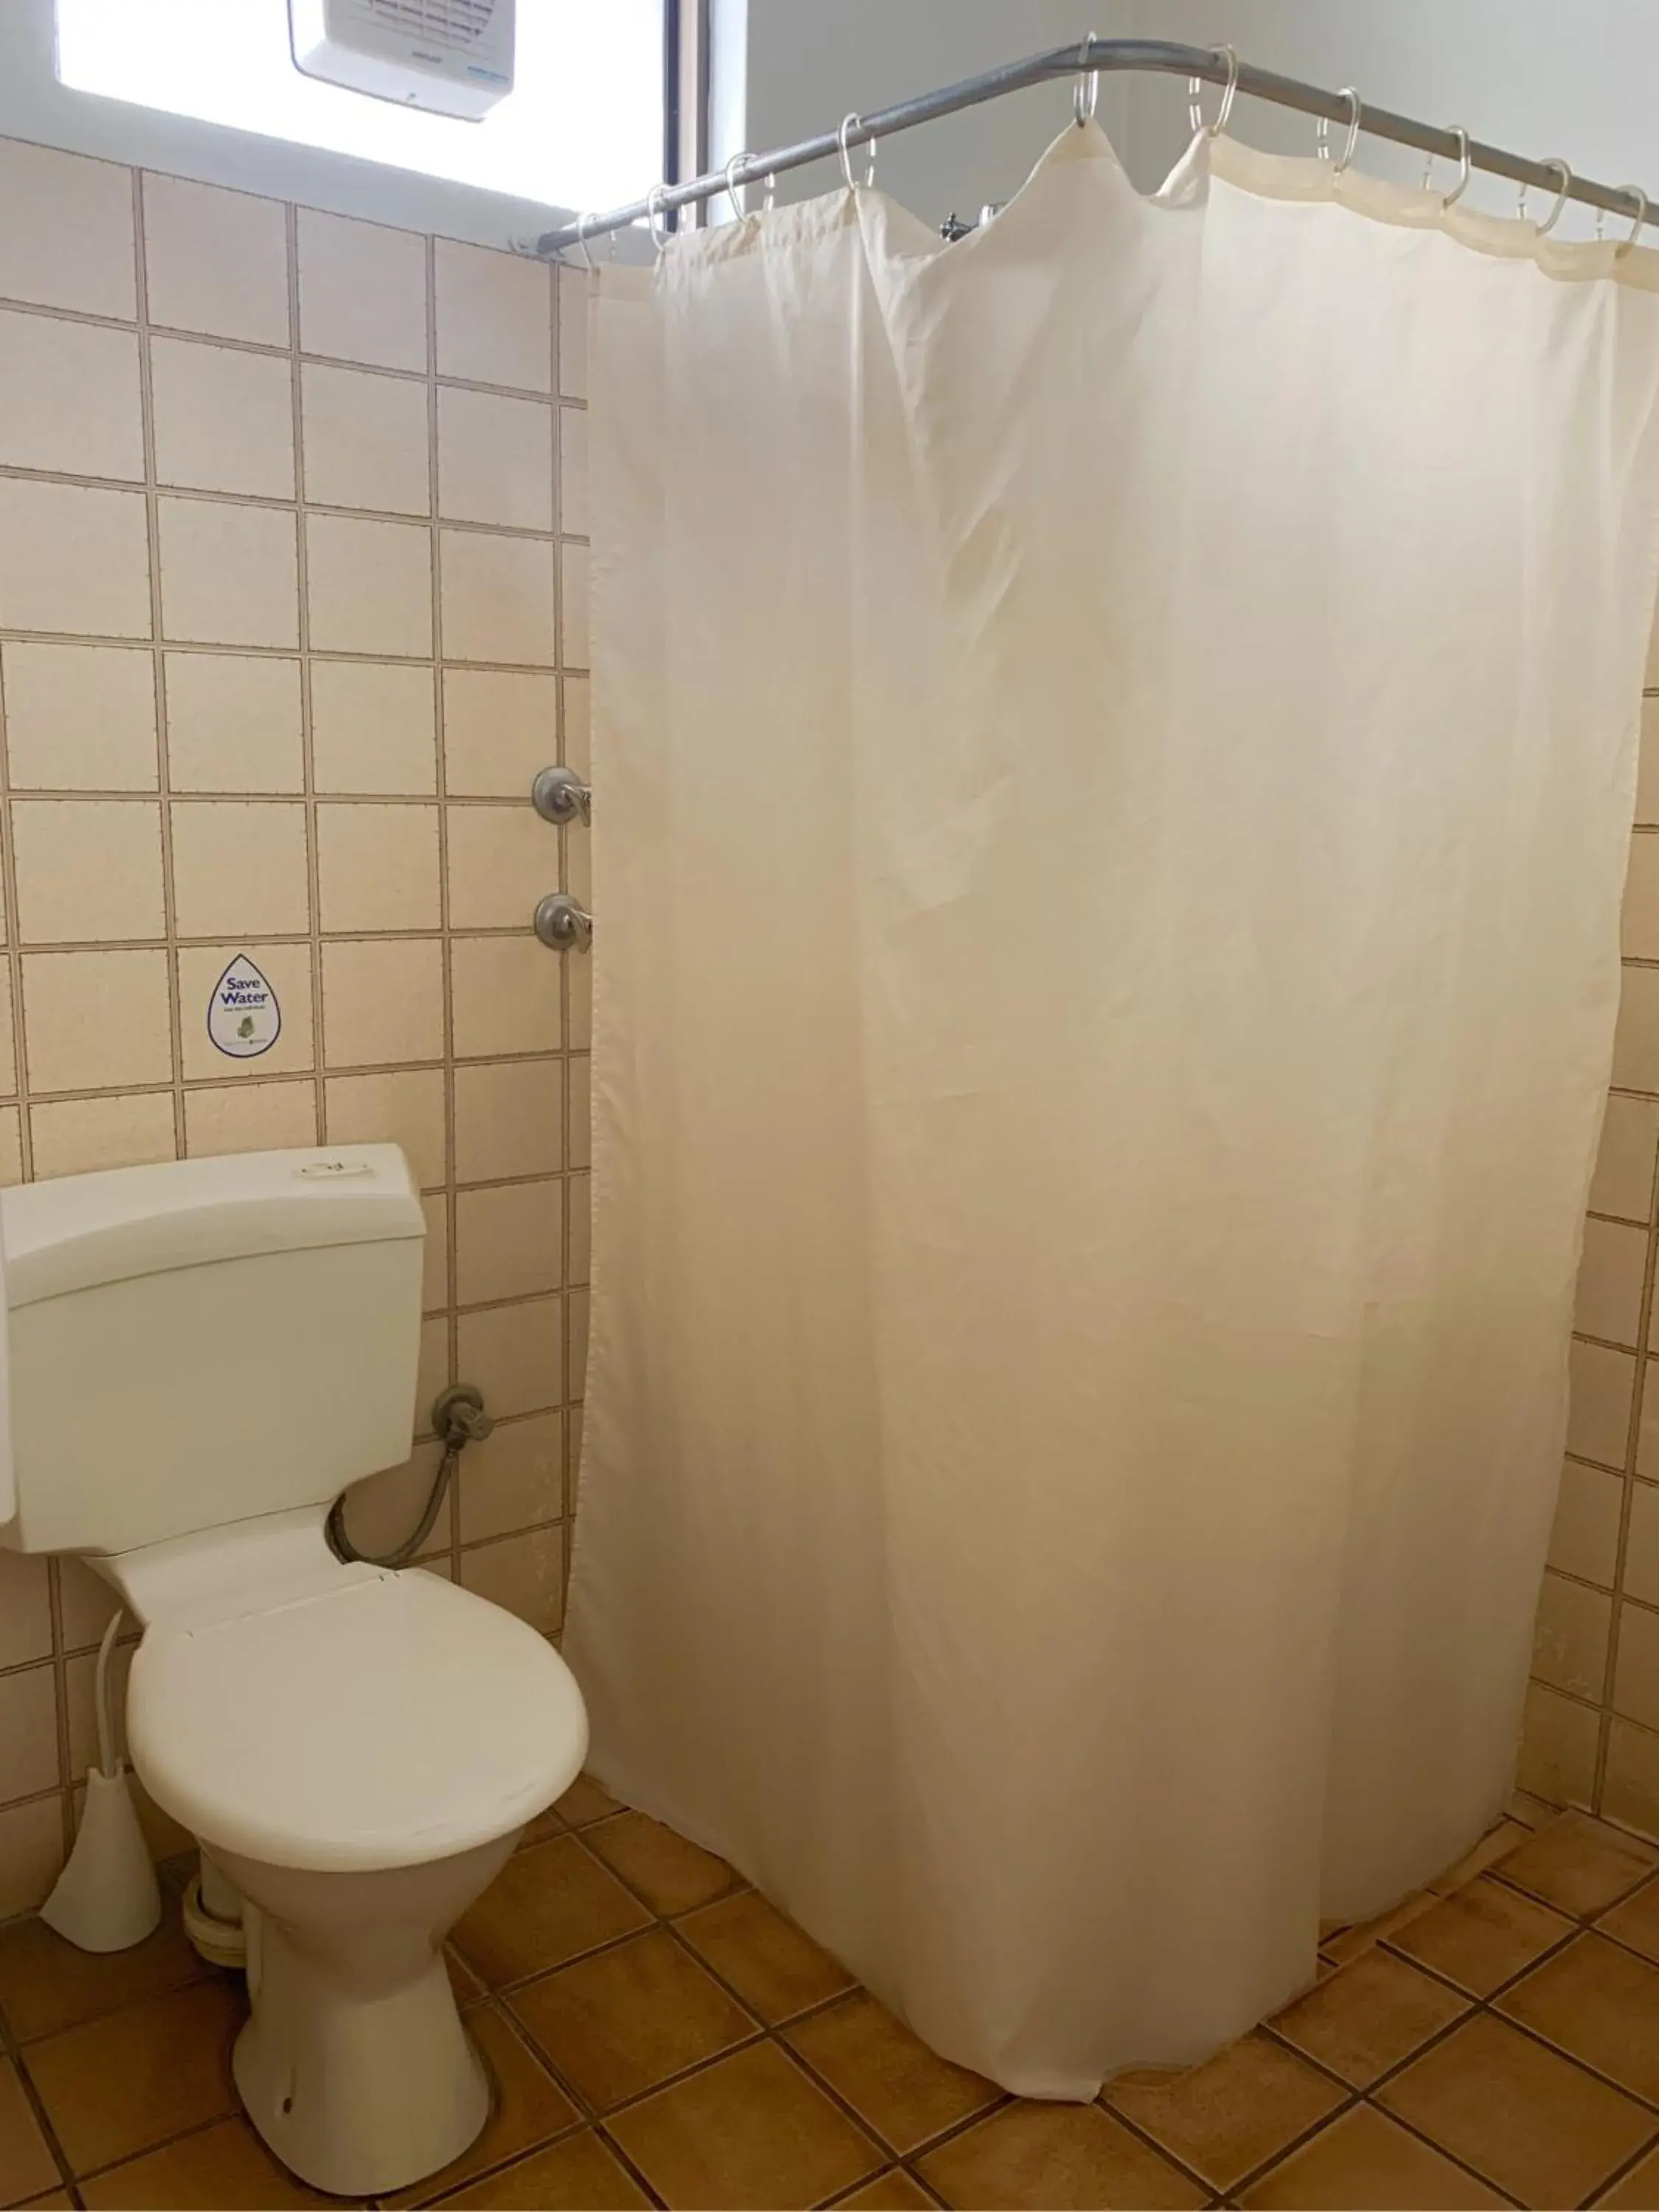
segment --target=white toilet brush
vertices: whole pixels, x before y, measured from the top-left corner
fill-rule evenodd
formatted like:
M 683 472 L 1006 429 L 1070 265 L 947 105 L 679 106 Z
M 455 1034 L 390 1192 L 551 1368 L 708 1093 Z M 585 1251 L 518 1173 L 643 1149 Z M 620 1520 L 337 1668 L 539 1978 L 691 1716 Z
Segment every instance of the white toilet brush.
M 115 1756 L 108 1694 L 108 1664 L 123 1614 L 118 1608 L 105 1632 L 98 1654 L 94 1686 L 100 1764 L 87 1771 L 84 1808 L 70 1858 L 40 1915 L 47 1925 L 83 1950 L 102 1953 L 126 1948 L 143 1940 L 159 1923 L 161 1910 L 159 1884 L 132 1800 L 125 1761 Z

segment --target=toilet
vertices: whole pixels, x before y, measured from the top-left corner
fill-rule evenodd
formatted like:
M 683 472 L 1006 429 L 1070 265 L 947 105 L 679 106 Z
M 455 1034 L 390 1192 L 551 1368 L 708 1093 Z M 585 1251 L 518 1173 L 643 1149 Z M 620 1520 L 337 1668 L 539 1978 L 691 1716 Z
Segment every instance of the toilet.
M 544 1638 L 510 1613 L 429 1572 L 341 1561 L 324 1534 L 329 1506 L 346 1486 L 408 1456 L 414 1423 L 424 1221 L 405 1162 L 396 1146 L 370 1145 L 193 1160 L 46 1181 L 0 1193 L 15 1499 L 0 1540 L 23 1552 L 76 1552 L 115 1587 L 144 1631 L 131 1670 L 126 1723 L 132 1764 L 155 1801 L 199 1838 L 209 1904 L 243 1917 L 252 2013 L 233 2055 L 235 2082 L 252 2123 L 280 2160 L 318 2190 L 361 2197 L 405 2186 L 459 2156 L 487 2119 L 491 2085 L 460 2021 L 440 1947 L 443 1935 L 505 1863 L 526 1822 L 563 1793 L 582 1766 L 586 1718 L 574 1678 Z

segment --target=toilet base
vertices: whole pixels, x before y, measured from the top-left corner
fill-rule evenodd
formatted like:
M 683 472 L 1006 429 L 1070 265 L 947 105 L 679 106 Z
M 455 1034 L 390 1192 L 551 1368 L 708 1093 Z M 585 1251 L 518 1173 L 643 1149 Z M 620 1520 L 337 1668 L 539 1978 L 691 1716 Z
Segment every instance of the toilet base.
M 465 2152 L 485 2124 L 492 2102 L 489 2077 L 463 2027 L 440 1948 L 441 1935 L 502 1865 L 517 1838 L 511 1836 L 448 1860 L 366 1875 L 325 1874 L 273 1868 L 221 1852 L 219 1862 L 248 1901 L 250 2017 L 234 2048 L 233 2076 L 250 2119 L 277 2159 L 313 2187 L 340 2196 L 382 2195 L 434 2173 Z

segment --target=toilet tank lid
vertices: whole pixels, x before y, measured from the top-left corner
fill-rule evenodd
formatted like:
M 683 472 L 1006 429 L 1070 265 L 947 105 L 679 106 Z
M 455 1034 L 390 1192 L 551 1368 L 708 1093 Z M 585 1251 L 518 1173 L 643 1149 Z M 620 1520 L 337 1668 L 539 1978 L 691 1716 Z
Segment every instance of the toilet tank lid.
M 0 1249 L 3 1249 L 6 1304 L 12 1310 L 92 1286 L 213 1262 L 284 1251 L 422 1237 L 426 1224 L 403 1152 L 392 1145 L 362 1145 L 206 1158 L 61 1177 L 0 1192 Z

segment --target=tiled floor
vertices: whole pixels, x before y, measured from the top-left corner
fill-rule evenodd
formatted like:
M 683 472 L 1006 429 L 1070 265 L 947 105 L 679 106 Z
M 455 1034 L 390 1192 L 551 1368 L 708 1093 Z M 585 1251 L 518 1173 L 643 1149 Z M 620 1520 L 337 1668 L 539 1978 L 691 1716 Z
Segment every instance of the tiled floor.
M 1320 1984 L 1272 2021 L 1189 2074 L 1121 2075 L 1091 2106 L 1027 2104 L 934 2056 L 721 1863 L 583 1781 L 547 1816 L 455 1933 L 452 1967 L 471 2026 L 498 2085 L 493 2119 L 465 2159 L 392 2202 L 511 2208 L 908 2206 L 1407 2208 L 1497 2205 L 1659 2208 L 1659 1850 L 1586 1817 L 1523 1804 L 1458 1869 L 1369 1929 L 1328 1930 Z M 239 1982 L 204 1968 L 179 1933 L 176 1909 L 143 1947 L 105 1959 L 78 1954 L 32 1919 L 0 1929 L 0 2202 L 94 2207 L 283 2207 L 325 2203 L 274 2163 L 236 2112 L 227 2054 L 246 2008 Z

